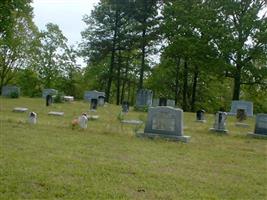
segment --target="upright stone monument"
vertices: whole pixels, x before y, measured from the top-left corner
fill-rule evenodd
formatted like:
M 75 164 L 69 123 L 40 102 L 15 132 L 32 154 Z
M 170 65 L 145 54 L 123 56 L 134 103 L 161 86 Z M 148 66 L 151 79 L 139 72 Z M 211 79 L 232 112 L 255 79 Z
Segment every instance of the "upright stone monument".
M 210 128 L 211 131 L 222 132 L 222 133 L 226 133 L 229 131 L 226 128 L 226 124 L 227 114 L 226 112 L 222 112 L 220 111 L 216 113 L 215 120 L 215 124 L 214 122 L 213 128 Z
M 98 105 L 100 106 L 104 106 L 105 102 L 105 96 L 98 96 Z
M 203 110 L 198 110 L 196 113 L 196 121 L 198 122 L 205 123 L 206 122 L 205 117 L 205 111 Z
M 96 99 L 98 100 L 98 104 L 104 104 L 103 101 L 104 100 L 99 101 L 99 99 L 104 99 L 103 98 L 103 96 L 105 100 L 105 92 L 100 92 L 95 90 L 93 91 L 85 91 L 84 94 L 84 100 L 90 102 L 91 102 L 91 99 Z
M 246 111 L 245 109 L 237 109 L 236 120 L 237 118 L 236 126 L 244 127 L 248 127 L 248 124 L 244 123 L 244 122 L 246 119 L 247 118 Z
M 262 114 L 257 114 L 256 119 L 256 121 L 254 133 L 249 133 L 249 135 L 256 137 L 258 137 L 267 138 L 267 114 L 266 114 L 260 113 Z
M 29 124 L 36 124 L 37 122 L 37 114 L 34 112 L 30 112 L 28 120 Z
M 42 94 L 42 98 L 46 99 L 47 95 L 49 95 L 54 96 L 58 94 L 58 91 L 54 89 L 43 89 Z
M 159 98 L 159 106 L 167 106 L 167 99 L 165 98 Z
M 48 94 L 47 96 L 46 94 L 46 106 L 48 106 L 52 105 L 53 101 L 52 95 Z
M 174 107 L 175 107 L 175 101 L 170 99 L 168 99 L 167 102 L 167 106 Z
M 142 89 L 137 92 L 136 105 L 137 109 L 141 109 L 147 107 L 151 107 L 152 105 L 153 92 L 150 90 L 144 89 Z
M 122 104 L 122 112 L 124 113 L 128 113 L 129 111 L 129 109 L 130 105 L 128 101 L 123 101 Z
M 98 103 L 98 99 L 93 99 L 95 98 L 91 99 L 90 110 L 96 110 L 97 108 Z
M 232 101 L 231 110 L 228 114 L 231 115 L 235 115 L 237 114 L 237 110 L 240 109 L 244 109 L 247 116 L 249 117 L 253 117 L 253 103 L 248 101 L 244 101 L 238 100 L 240 101 Z
M 188 142 L 190 138 L 190 136 L 185 136 L 183 132 L 183 110 L 170 107 L 164 107 L 166 106 L 162 107 L 153 107 L 149 108 L 147 122 L 145 128 L 144 133 L 138 133 L 138 136 L 155 137 L 161 137 L 179 141 Z
M 8 86 L 3 86 L 2 89 L 1 94 L 3 95 L 1 96 L 10 97 L 16 98 L 20 96 L 20 88 L 16 86 L 6 85 Z

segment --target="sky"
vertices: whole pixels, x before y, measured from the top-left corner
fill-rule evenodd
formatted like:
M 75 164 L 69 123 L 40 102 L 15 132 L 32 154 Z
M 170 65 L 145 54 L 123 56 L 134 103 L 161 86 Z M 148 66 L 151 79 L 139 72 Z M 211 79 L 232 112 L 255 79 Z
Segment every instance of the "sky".
M 74 45 L 81 41 L 81 36 L 80 32 L 86 28 L 85 23 L 82 21 L 83 15 L 87 14 L 89 15 L 94 6 L 100 1 L 98 0 L 33 0 L 32 5 L 34 9 L 34 21 L 40 30 L 44 30 L 46 24 L 50 22 L 57 24 L 62 31 L 65 37 L 67 37 L 69 45 Z

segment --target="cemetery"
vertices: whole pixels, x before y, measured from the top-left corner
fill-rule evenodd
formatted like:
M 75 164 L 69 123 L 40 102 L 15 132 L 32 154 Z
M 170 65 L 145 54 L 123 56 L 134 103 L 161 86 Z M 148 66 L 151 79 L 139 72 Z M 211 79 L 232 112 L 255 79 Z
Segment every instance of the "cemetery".
M 14 189 L 18 195 L 20 190 L 29 193 L 22 196 L 26 198 L 39 198 L 44 188 L 49 188 L 50 193 L 45 195 L 48 199 L 54 197 L 59 191 L 62 196 L 70 197 L 62 187 L 72 189 L 84 195 L 88 184 L 97 186 L 92 191 L 99 193 L 99 198 L 104 199 L 113 194 L 116 199 L 127 191 L 127 197 L 132 198 L 140 195 L 144 198 L 157 198 L 158 196 L 174 198 L 178 195 L 171 185 L 176 184 L 184 189 L 178 194 L 185 198 L 191 197 L 197 199 L 200 195 L 204 197 L 224 198 L 224 192 L 231 184 L 231 193 L 228 197 L 236 199 L 254 198 L 261 199 L 265 196 L 266 164 L 266 138 L 251 137 L 248 133 L 259 134 L 266 136 L 266 115 L 261 115 L 246 119 L 247 127 L 236 127 L 236 116 L 227 116 L 227 136 L 213 134 L 209 130 L 210 126 L 221 130 L 219 123 L 219 113 L 216 115 L 205 113 L 206 123 L 196 123 L 196 113 L 183 112 L 180 109 L 166 106 L 151 107 L 148 112 L 135 111 L 131 108 L 124 113 L 125 117 L 121 122 L 117 118 L 118 114 L 126 108 L 110 104 L 106 107 L 97 107 L 97 115 L 102 116 L 96 120 L 90 120 L 90 102 L 76 101 L 72 103 L 53 104 L 47 107 L 44 103 L 45 99 L 37 98 L 32 99 L 23 97 L 16 99 L 0 97 L 2 106 L 0 111 L 1 129 L 1 152 L 4 152 L 5 165 L 1 165 L 1 173 L 7 175 L 11 169 L 14 175 L 10 175 L 3 179 L 0 189 L 5 189 L 8 195 L 12 184 L 18 185 L 21 189 Z M 64 112 L 64 116 L 56 117 L 46 115 L 52 110 L 56 116 Z M 23 112 L 12 112 L 14 108 L 28 108 Z M 73 117 L 77 117 L 77 127 L 72 128 Z M 194 187 L 194 191 L 198 194 L 188 194 L 190 187 Z M 21 170 L 20 165 L 26 167 L 31 174 Z M 34 186 L 37 190 L 31 191 L 29 184 Z M 14 183 L 15 176 L 22 181 Z M 140 194 L 139 189 L 145 190 L 144 194 Z M 201 188 L 212 183 L 212 187 Z M 238 185 L 232 184 L 236 181 L 240 182 Z M 105 193 L 100 189 L 105 187 Z M 89 114 L 84 117 L 83 113 Z M 111 193 L 116 190 L 116 194 Z M 182 129 L 186 126 L 186 130 Z
M 267 29 L 267 0 L 195 1 L 127 0 L 1 0 L 0 5 L 0 200 L 60 199 L 73 200 L 79 199 L 114 200 L 138 199 L 151 200 L 267 200 Z

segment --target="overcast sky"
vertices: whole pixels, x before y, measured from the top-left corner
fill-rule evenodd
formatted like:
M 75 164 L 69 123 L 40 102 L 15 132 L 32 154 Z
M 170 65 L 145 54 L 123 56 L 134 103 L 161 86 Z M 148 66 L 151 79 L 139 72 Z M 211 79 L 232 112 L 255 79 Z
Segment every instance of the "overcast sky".
M 34 21 L 40 30 L 45 29 L 45 25 L 50 22 L 57 24 L 62 31 L 64 35 L 68 38 L 68 44 L 75 44 L 81 41 L 81 37 L 80 32 L 85 29 L 85 25 L 82 19 L 83 15 L 87 14 L 89 15 L 94 6 L 100 1 L 98 0 L 34 0 L 32 5 L 34 9 Z

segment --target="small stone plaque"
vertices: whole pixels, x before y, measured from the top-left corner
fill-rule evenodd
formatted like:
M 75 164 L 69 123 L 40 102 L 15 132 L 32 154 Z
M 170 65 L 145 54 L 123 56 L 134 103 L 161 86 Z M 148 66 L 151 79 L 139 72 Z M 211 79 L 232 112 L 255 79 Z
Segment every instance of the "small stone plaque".
M 13 107 L 13 112 L 24 112 L 28 111 L 28 108 L 19 107 L 15 107 L 14 109 Z
M 48 113 L 48 115 L 61 116 L 65 115 L 64 114 L 64 112 L 58 112 L 52 111 Z

